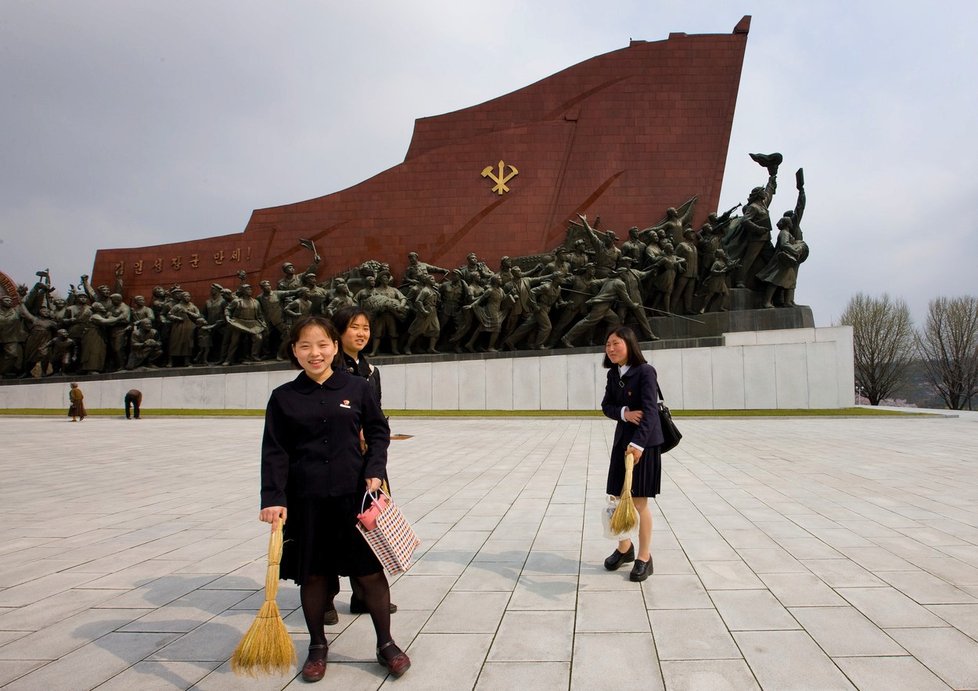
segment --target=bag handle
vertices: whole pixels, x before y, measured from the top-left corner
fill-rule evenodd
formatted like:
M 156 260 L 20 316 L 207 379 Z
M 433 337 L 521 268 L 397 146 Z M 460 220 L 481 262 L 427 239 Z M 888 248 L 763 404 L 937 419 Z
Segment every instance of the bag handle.
M 390 495 L 382 489 L 378 489 L 376 493 L 368 491 L 365 492 L 361 503 L 361 513 L 365 512 L 367 498 L 370 497 L 372 501 L 376 501 L 379 497 L 376 495 L 380 494 L 384 495 L 391 499 Z
M 659 402 L 664 404 L 665 403 L 663 394 L 659 385 L 657 381 L 657 393 L 659 398 Z

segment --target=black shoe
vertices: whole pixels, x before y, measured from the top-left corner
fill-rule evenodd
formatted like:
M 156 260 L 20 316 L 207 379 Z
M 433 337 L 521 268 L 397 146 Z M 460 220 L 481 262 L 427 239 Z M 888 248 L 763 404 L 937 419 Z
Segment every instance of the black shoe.
M 351 614 L 364 614 L 369 612 L 369 611 L 365 603 L 360 599 L 354 595 L 351 595 L 350 608 Z M 392 614 L 397 612 L 397 605 L 391 602 L 389 612 Z
M 646 580 L 649 574 L 653 572 L 652 560 L 650 556 L 649 561 L 635 560 L 629 579 L 634 582 L 640 582 Z
M 635 559 L 634 545 L 631 545 L 625 554 L 616 549 L 604 562 L 604 565 L 607 570 L 613 571 L 618 569 L 622 565 L 634 561 Z

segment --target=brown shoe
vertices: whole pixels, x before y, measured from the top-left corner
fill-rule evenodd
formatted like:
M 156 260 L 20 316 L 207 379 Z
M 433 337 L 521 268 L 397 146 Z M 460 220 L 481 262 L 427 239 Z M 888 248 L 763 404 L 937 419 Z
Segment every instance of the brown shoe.
M 325 674 L 328 652 L 328 646 L 324 644 L 309 645 L 309 655 L 303 665 L 301 672 L 302 679 L 307 682 L 317 682 L 323 678 Z M 313 652 L 324 651 L 322 659 L 313 659 Z
M 377 649 L 377 660 L 379 664 L 388 669 L 390 673 L 396 677 L 400 677 L 404 673 L 410 668 L 411 664 L 410 658 L 404 652 L 399 649 L 393 641 L 389 641 Z M 386 650 L 393 653 L 389 660 L 382 652 Z

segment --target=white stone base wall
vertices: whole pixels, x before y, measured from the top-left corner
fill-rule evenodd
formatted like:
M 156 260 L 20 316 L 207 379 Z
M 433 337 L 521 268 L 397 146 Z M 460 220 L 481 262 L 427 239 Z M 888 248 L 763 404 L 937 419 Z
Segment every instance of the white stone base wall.
M 854 405 L 853 335 L 851 327 L 829 327 L 724 334 L 726 346 L 645 351 L 646 358 L 656 367 L 664 397 L 672 409 L 830 409 Z M 606 375 L 601 353 L 589 353 L 382 365 L 383 405 L 388 410 L 596 410 L 603 393 Z M 122 408 L 124 393 L 133 387 L 143 391 L 145 408 L 198 409 L 264 409 L 270 390 L 296 376 L 294 371 L 260 371 L 217 374 L 88 381 L 81 383 L 87 408 Z M 62 383 L 40 383 L 27 385 L 0 386 L 0 408 L 67 408 L 67 386 Z

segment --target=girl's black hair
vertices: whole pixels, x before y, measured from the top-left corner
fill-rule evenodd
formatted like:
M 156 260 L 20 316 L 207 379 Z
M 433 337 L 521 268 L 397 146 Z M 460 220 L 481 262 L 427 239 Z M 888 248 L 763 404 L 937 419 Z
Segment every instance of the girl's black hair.
M 647 362 L 642 353 L 637 336 L 632 328 L 625 326 L 619 326 L 609 331 L 606 337 L 605 342 L 613 335 L 616 336 L 625 342 L 628 355 L 626 365 L 633 366 L 644 364 Z M 603 365 L 606 369 L 618 365 L 610 360 L 606 353 L 604 357 Z

